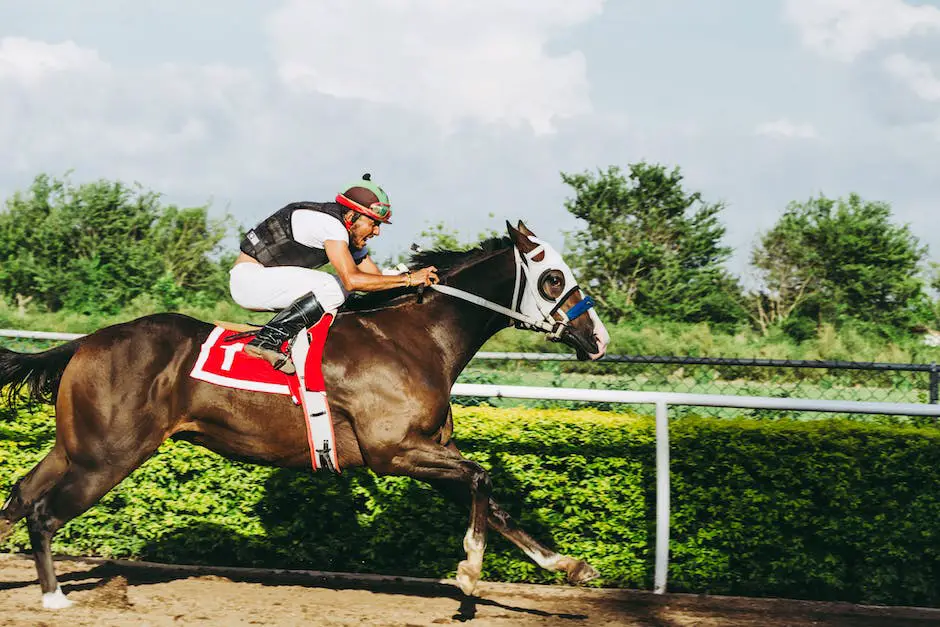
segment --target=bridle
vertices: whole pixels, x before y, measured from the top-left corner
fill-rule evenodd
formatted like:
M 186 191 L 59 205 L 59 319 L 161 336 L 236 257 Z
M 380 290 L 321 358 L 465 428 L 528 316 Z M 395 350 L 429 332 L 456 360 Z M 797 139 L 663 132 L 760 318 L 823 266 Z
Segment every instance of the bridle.
M 515 326 L 519 328 L 545 332 L 550 340 L 559 341 L 563 336 L 571 322 L 589 311 L 595 304 L 593 299 L 586 295 L 577 303 L 566 311 L 561 311 L 560 307 L 574 291 L 580 289 L 577 284 L 557 298 L 553 299 L 539 292 L 531 276 L 532 271 L 531 260 L 544 251 L 543 245 L 539 244 L 535 249 L 523 255 L 514 244 L 515 278 L 511 309 L 461 289 L 441 284 L 431 284 L 431 288 L 444 294 L 465 300 L 506 316 L 516 321 Z M 539 316 L 521 311 L 525 295 L 529 297 L 536 305 Z M 562 320 L 556 319 L 555 314 L 561 314 Z

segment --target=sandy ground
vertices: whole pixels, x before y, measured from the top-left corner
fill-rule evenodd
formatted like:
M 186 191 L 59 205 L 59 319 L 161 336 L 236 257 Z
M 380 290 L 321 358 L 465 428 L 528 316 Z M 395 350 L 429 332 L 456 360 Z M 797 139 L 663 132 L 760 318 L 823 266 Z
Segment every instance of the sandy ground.
M 402 626 L 467 624 L 478 627 L 554 625 L 565 626 L 705 626 L 858 626 L 890 625 L 894 627 L 940 625 L 940 609 L 884 608 L 825 603 L 669 594 L 659 595 L 638 591 L 585 589 L 567 587 L 482 583 L 476 599 L 465 599 L 453 582 L 298 571 L 259 571 L 248 569 L 166 566 L 124 562 L 57 560 L 57 569 L 64 591 L 76 605 L 60 611 L 43 610 L 33 562 L 21 556 L 0 555 L 0 625 L 21 627 L 86 626 L 176 626 L 185 625 L 344 626 L 349 625 Z

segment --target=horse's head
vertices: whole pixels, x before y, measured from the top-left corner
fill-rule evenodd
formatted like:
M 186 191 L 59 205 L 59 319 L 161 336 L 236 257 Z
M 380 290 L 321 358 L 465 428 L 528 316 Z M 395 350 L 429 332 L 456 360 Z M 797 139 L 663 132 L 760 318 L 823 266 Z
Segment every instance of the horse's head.
M 507 222 L 507 228 L 515 249 L 516 260 L 520 270 L 517 275 L 517 283 L 512 306 L 523 315 L 552 326 L 551 339 L 572 346 L 580 360 L 596 360 L 604 356 L 610 337 L 604 325 L 593 308 L 593 300 L 582 292 L 571 270 L 559 253 L 546 242 L 539 239 L 520 221 L 517 229 Z

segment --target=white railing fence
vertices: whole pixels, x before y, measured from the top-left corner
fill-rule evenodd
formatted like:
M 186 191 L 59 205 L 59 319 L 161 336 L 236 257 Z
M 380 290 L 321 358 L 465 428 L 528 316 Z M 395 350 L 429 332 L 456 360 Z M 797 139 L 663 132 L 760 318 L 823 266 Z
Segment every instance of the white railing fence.
M 654 592 L 658 594 L 666 593 L 669 553 L 670 512 L 669 422 L 668 417 L 669 406 L 696 406 L 793 411 L 812 411 L 834 413 L 940 417 L 940 405 L 933 404 L 868 402 L 829 400 L 659 392 L 649 392 L 476 384 L 457 383 L 452 387 L 451 396 L 553 400 L 654 405 L 656 410 L 656 528 Z M 77 334 L 9 330 L 0 329 L 0 336 L 36 339 L 70 340 L 82 336 Z M 481 357 L 512 355 L 508 358 L 528 358 L 531 353 L 477 353 Z
M 81 337 L 85 334 L 71 333 L 64 333 L 40 331 L 28 331 L 8 329 L 0 329 L 0 337 L 8 337 L 30 339 L 65 340 L 66 341 Z
M 654 592 L 660 594 L 666 593 L 669 552 L 670 516 L 670 484 L 668 409 L 670 405 L 782 410 L 787 411 L 813 411 L 837 413 L 870 414 L 940 417 L 940 406 L 929 404 L 914 404 L 815 400 L 803 399 L 652 392 L 634 392 L 626 391 L 473 384 L 457 384 L 452 387 L 452 396 L 581 401 L 656 405 L 656 530 Z

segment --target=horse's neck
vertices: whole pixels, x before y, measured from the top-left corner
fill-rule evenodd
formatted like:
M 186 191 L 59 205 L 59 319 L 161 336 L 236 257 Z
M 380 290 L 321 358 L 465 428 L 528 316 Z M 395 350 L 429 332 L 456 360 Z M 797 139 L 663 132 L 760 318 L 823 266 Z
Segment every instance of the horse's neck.
M 496 333 L 508 326 L 508 318 L 482 306 L 448 295 L 438 293 L 435 297 L 436 318 L 434 326 L 444 361 L 445 370 L 451 374 L 451 380 L 455 379 L 484 343 Z M 460 271 L 447 280 L 447 284 L 510 308 L 515 278 L 515 266 L 511 248 Z

